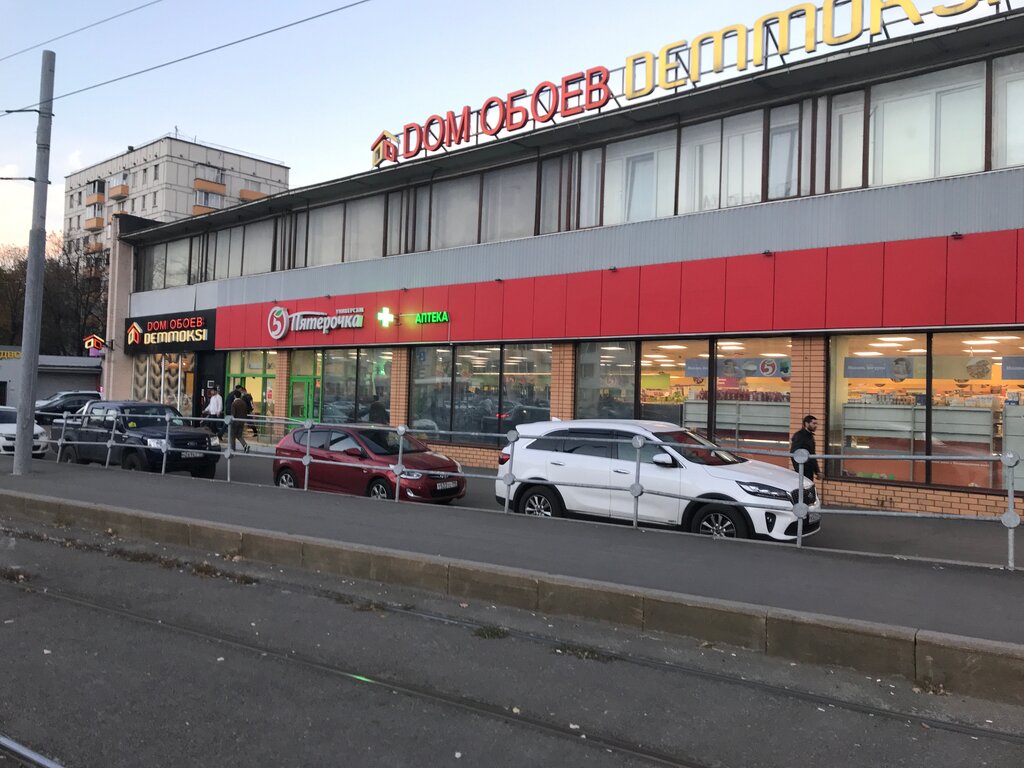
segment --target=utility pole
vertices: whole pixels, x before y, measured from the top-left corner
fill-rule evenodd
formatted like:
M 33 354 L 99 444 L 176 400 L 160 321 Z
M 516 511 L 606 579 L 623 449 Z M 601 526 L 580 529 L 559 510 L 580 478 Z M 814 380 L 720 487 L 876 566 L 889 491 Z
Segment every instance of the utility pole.
M 42 59 L 37 135 L 37 144 L 32 221 L 29 240 L 23 324 L 20 390 L 20 403 L 17 418 L 13 475 L 23 475 L 30 472 L 35 422 L 35 403 L 40 341 L 45 249 L 45 227 L 47 200 L 55 66 L 55 52 L 44 49 Z

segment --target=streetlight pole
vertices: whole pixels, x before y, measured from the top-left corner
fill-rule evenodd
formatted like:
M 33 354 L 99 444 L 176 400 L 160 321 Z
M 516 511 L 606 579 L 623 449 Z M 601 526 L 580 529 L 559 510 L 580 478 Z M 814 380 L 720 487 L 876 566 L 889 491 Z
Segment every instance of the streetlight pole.
M 43 50 L 37 133 L 37 143 L 32 221 L 29 240 L 22 339 L 22 365 L 20 381 L 20 405 L 17 418 L 13 475 L 22 475 L 30 472 L 35 426 L 35 402 L 40 339 L 45 249 L 45 231 L 55 66 L 55 52 Z

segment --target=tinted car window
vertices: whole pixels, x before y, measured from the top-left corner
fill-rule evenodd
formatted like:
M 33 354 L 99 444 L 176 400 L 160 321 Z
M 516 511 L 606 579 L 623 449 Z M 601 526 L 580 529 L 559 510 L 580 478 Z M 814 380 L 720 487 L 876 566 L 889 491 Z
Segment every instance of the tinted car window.
M 719 448 L 709 441 L 687 430 L 656 433 L 656 436 L 664 442 L 671 444 L 673 448 L 688 460 L 694 463 L 709 465 L 727 465 L 743 463 L 747 460 Z
M 0 410 L 0 424 L 15 424 L 17 420 L 17 413 L 13 410 Z
M 571 430 L 563 442 L 563 452 L 584 456 L 593 456 L 603 458 L 612 458 L 616 456 L 616 447 L 613 433 L 601 431 Z
M 313 430 L 310 448 L 326 449 L 330 439 L 331 432 L 327 430 Z M 304 429 L 296 431 L 293 438 L 296 444 L 300 446 L 305 446 L 307 442 L 307 436 L 310 432 Z
M 359 430 L 359 435 L 369 449 L 377 455 L 397 455 L 399 451 L 399 436 L 397 432 L 380 429 Z M 425 444 L 407 435 L 401 438 L 404 442 L 402 446 L 403 453 L 424 452 L 429 449 Z
M 332 432 L 329 445 L 329 450 L 333 452 L 342 452 L 351 448 L 357 448 L 361 450 L 361 446 L 356 441 L 350 434 L 343 432 Z
M 535 440 L 526 447 L 529 450 L 535 450 L 553 452 L 561 452 L 563 448 L 564 437 L 569 434 L 569 430 L 558 430 Z
M 616 432 L 615 437 L 622 442 L 617 443 L 618 455 L 619 460 L 636 461 L 636 449 L 629 443 L 635 435 L 634 433 L 626 433 Z M 665 448 L 648 440 L 640 450 L 640 457 L 641 463 L 649 464 L 653 464 L 654 457 L 662 454 L 668 455 Z

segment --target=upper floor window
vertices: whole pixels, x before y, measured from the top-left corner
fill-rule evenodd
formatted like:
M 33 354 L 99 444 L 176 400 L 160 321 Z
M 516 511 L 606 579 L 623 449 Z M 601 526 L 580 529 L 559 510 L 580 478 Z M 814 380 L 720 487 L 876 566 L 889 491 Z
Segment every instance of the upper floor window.
M 105 192 L 105 182 L 102 180 L 92 180 L 87 186 L 87 195 L 91 196 L 97 194 L 101 194 Z
M 215 193 L 198 190 L 196 192 L 195 205 L 218 209 L 222 207 L 224 199 L 222 195 Z M 142 196 L 142 206 L 145 210 L 145 195 Z M 156 206 L 156 196 L 154 192 L 153 197 L 153 205 Z
M 761 199 L 764 116 L 761 110 L 728 118 L 723 122 L 723 187 L 724 207 L 729 207 L 759 202 Z
M 797 104 L 770 110 L 769 117 L 768 168 L 768 200 L 794 197 L 799 195 L 801 106 Z
M 675 203 L 675 177 L 677 133 L 672 130 L 661 133 L 611 144 L 607 148 L 604 161 L 605 169 L 603 223 L 607 225 L 648 220 L 673 215 Z
M 207 165 L 196 165 L 196 177 L 203 180 L 219 184 L 224 184 L 224 172 L 222 169 Z
M 1024 164 L 1024 132 L 1021 128 L 1024 124 L 1024 53 L 995 60 L 993 67 L 993 167 L 1000 168 Z
M 717 209 L 720 205 L 721 153 L 722 141 L 722 120 L 716 120 L 694 126 L 684 127 L 681 134 L 679 185 L 679 213 L 689 213 Z
M 483 178 L 483 206 L 481 220 L 481 242 L 495 242 L 533 235 L 535 230 L 537 178 L 537 163 L 528 163 L 486 173 Z
M 148 175 L 148 169 L 144 168 L 142 171 L 142 184 L 145 185 L 148 183 L 147 177 Z
M 871 130 L 869 146 L 869 185 L 899 184 L 938 177 L 982 171 L 985 166 L 985 63 L 977 63 L 885 84 L 871 88 Z
M 430 247 L 435 250 L 477 243 L 479 234 L 480 175 L 473 175 L 434 184 L 432 192 L 431 229 L 431 240 Z
M 159 181 L 159 164 L 154 164 L 153 169 L 153 181 L 155 182 Z
M 382 257 L 384 244 L 384 195 L 371 196 L 346 203 L 345 214 L 344 260 L 350 262 Z

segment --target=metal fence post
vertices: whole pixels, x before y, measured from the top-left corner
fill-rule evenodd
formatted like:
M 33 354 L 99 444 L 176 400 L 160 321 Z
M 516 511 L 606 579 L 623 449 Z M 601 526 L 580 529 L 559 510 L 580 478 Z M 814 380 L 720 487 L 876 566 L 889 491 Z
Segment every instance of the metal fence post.
M 643 486 L 640 482 L 641 464 L 641 453 L 647 439 L 642 435 L 634 435 L 631 441 L 632 446 L 636 449 L 635 468 L 634 482 L 630 487 L 630 492 L 633 497 L 633 528 L 638 530 L 639 516 L 639 501 L 644 492 Z
M 510 450 L 509 457 L 509 461 L 504 478 L 505 489 L 504 508 L 504 514 L 509 514 L 510 510 L 510 504 L 511 488 L 515 481 L 513 469 L 515 449 L 516 444 L 520 436 L 517 430 L 513 429 L 508 431 L 507 436 Z
M 402 475 L 404 471 L 403 459 L 404 455 L 404 437 L 408 428 L 404 425 L 399 425 L 396 430 L 399 439 L 398 454 L 398 462 L 395 468 L 396 478 L 395 496 L 394 500 L 396 503 L 400 500 Z
M 1004 477 L 1007 487 L 1007 511 L 1002 517 L 1002 522 L 1007 529 L 1008 540 L 1007 547 L 1007 568 L 1010 572 L 1015 570 L 1015 529 L 1021 525 L 1020 517 L 1016 512 L 1015 503 L 1014 470 L 1020 462 L 1020 457 L 1012 451 L 1004 454 L 1001 458 L 1004 468 Z
M 305 443 L 305 454 L 303 458 L 304 472 L 304 491 L 309 491 L 309 482 L 310 468 L 312 459 L 311 457 L 312 421 L 306 420 L 303 425 L 306 430 Z
M 65 411 L 63 415 L 63 420 L 60 438 L 58 440 L 57 462 L 60 463 L 63 449 L 65 443 L 65 439 L 67 420 L 69 416 L 69 412 Z
M 111 414 L 112 418 L 112 422 L 111 431 L 107 443 L 107 451 L 105 463 L 105 468 L 109 468 L 112 449 L 114 442 L 114 437 L 118 418 L 117 414 Z
M 232 479 L 231 468 L 231 462 L 234 452 L 232 449 L 232 444 L 230 438 L 232 417 L 228 414 L 223 420 L 225 428 L 225 433 L 228 439 L 228 443 L 224 453 L 226 460 L 226 474 L 227 482 L 231 483 Z
M 799 449 L 793 453 L 793 459 L 797 463 L 798 483 L 797 502 L 794 506 L 794 513 L 797 517 L 797 548 L 802 547 L 802 541 L 804 520 L 808 517 L 809 509 L 805 502 L 804 491 L 805 467 L 810 458 L 809 452 L 805 449 Z
M 162 461 L 161 474 L 166 475 L 166 470 L 169 442 L 170 415 L 168 411 L 165 415 L 165 437 L 162 450 Z

